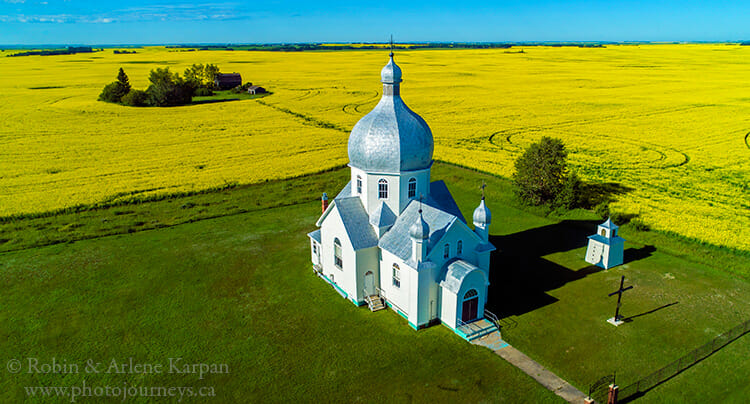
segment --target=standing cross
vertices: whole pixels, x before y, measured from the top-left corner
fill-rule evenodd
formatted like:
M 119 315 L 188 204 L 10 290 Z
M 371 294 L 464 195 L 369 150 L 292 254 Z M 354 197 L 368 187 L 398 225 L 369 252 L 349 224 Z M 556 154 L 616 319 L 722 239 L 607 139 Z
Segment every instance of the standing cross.
M 628 288 L 623 288 L 624 280 L 625 276 L 621 276 L 621 283 L 619 288 L 618 291 L 613 292 L 608 295 L 608 296 L 612 296 L 616 294 L 618 294 L 618 299 L 616 311 L 614 319 L 616 321 L 620 320 L 619 311 L 619 310 L 621 306 L 621 300 L 622 294 L 623 292 L 633 288 L 633 286 L 632 285 L 627 287 Z
M 480 187 L 482 191 L 482 200 L 486 199 L 485 198 L 485 192 L 486 184 L 483 179 L 483 182 L 481 186 Z
M 392 58 L 393 54 L 393 36 L 391 33 L 390 40 L 390 55 Z
M 424 199 L 423 193 L 422 195 L 420 192 L 420 195 L 418 199 L 420 203 L 419 208 L 419 212 L 421 215 L 422 209 L 422 203 Z

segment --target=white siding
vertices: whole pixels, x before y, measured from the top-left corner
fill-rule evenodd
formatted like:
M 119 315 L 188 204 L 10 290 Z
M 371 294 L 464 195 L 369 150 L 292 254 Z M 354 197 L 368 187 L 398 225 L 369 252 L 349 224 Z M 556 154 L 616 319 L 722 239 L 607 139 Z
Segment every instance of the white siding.
M 352 297 L 356 296 L 356 255 L 351 244 L 340 216 L 338 212 L 338 208 L 334 206 L 333 210 L 330 212 L 321 225 L 321 241 L 322 245 L 321 258 L 323 270 L 323 274 L 331 280 L 348 295 Z M 338 238 L 341 244 L 343 265 L 341 269 L 335 266 L 334 261 L 334 238 Z
M 391 304 L 395 304 L 404 314 L 408 316 L 410 311 L 409 300 L 409 294 L 411 282 L 411 277 L 414 272 L 409 266 L 399 258 L 392 254 L 386 251 L 382 251 L 380 265 L 380 284 L 386 298 Z M 400 271 L 400 288 L 393 285 L 392 269 L 394 263 L 398 264 Z

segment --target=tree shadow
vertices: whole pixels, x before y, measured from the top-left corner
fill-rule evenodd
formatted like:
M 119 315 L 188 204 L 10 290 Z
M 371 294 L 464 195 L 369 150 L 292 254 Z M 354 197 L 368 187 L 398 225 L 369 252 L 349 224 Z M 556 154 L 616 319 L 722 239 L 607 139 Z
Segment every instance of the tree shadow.
M 580 188 L 581 192 L 580 201 L 582 207 L 588 208 L 592 208 L 601 203 L 605 203 L 611 201 L 615 195 L 621 195 L 632 191 L 635 189 L 616 183 L 611 182 L 609 183 L 582 183 Z
M 676 301 L 675 302 L 669 303 L 648 311 L 631 316 L 621 319 L 625 322 L 632 322 L 634 318 L 635 318 L 647 315 L 663 309 L 677 304 L 680 302 Z
M 203 100 L 196 100 L 186 105 L 198 105 L 205 104 L 218 103 L 236 101 L 242 100 L 239 98 L 226 98 L 228 99 L 223 99 Z
M 558 223 L 503 236 L 490 236 L 490 241 L 499 249 L 491 254 L 490 273 L 490 284 L 487 309 L 502 317 L 523 314 L 545 306 L 559 300 L 545 292 L 561 287 L 568 282 L 577 280 L 602 270 L 594 265 L 577 270 L 572 270 L 547 260 L 541 257 L 552 253 L 567 251 L 587 246 L 589 236 L 595 232 L 599 221 L 582 221 L 566 220 Z

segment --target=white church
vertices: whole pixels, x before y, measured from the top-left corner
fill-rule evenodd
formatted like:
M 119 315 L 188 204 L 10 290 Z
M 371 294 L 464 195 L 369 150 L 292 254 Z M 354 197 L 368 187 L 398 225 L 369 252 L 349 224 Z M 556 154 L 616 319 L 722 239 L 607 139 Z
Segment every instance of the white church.
M 314 270 L 342 296 L 357 305 L 368 305 L 373 311 L 386 306 L 403 316 L 415 330 L 441 322 L 453 330 L 484 318 L 489 282 L 490 254 L 496 248 L 487 240 L 491 216 L 483 197 L 473 214 L 473 231 L 468 225 L 444 182 L 431 180 L 430 174 L 434 145 L 431 130 L 424 120 L 406 106 L 400 95 L 401 70 L 395 63 L 391 52 L 390 60 L 381 72 L 383 95 L 376 107 L 355 125 L 349 137 L 348 151 L 351 180 L 329 204 L 324 194 L 323 212 L 316 225 L 321 228 L 309 234 Z

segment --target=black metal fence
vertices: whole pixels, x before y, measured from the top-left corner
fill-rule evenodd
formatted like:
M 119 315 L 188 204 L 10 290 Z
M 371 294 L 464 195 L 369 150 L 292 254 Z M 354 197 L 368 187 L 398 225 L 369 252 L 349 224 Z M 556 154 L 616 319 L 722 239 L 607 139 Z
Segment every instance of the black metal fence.
M 588 397 L 592 398 L 598 403 L 606 403 L 607 401 L 609 390 L 609 385 L 610 385 L 615 383 L 615 374 L 613 374 L 604 376 L 592 384 L 589 388 Z
M 626 387 L 619 390 L 618 401 L 626 402 L 628 398 L 634 398 L 642 394 L 656 386 L 662 382 L 674 376 L 701 360 L 709 356 L 729 343 L 750 331 L 750 320 L 747 321 L 720 335 L 708 343 L 692 351 L 686 355 L 636 382 Z

